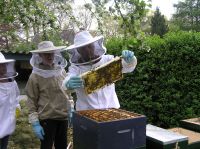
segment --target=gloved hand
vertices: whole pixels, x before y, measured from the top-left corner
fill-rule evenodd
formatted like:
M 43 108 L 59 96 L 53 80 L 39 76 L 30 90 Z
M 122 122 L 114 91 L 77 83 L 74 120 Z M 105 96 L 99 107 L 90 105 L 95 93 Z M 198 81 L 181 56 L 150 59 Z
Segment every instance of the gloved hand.
M 134 52 L 127 50 L 123 50 L 122 52 L 122 56 L 125 61 L 125 62 L 130 63 L 134 60 Z
M 74 108 L 70 108 L 68 111 L 68 127 L 72 127 L 72 120 L 73 116 Z
M 74 101 L 73 100 L 69 100 L 69 104 L 68 109 L 69 107 L 68 112 L 68 127 L 72 127 L 72 121 L 74 109 Z
M 37 122 L 32 123 L 32 126 L 35 134 L 37 138 L 40 138 L 38 139 L 42 140 L 45 138 L 43 136 L 45 135 L 44 131 L 42 127 L 39 122 L 40 121 L 35 121 Z
M 74 77 L 70 77 L 70 79 L 66 82 L 65 83 L 66 88 L 72 90 L 70 89 L 75 89 L 83 87 L 83 79 L 82 81 L 81 77 L 77 76 L 72 76 Z

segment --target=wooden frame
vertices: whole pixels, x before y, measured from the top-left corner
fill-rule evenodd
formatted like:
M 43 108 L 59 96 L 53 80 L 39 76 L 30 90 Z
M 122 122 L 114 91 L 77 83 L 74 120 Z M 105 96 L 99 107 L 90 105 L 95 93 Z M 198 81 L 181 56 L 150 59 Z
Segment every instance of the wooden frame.
M 122 58 L 120 57 L 115 57 L 114 59 L 98 67 L 93 70 L 83 73 L 81 76 L 84 81 L 84 87 L 86 94 L 90 94 L 103 87 L 106 85 L 109 85 L 123 78 L 122 69 Z

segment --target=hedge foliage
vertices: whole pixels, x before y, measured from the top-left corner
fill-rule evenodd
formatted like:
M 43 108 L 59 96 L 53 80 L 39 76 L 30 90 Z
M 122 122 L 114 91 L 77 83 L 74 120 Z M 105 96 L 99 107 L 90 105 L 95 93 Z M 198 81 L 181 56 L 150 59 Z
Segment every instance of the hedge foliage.
M 123 80 L 117 82 L 116 87 L 117 93 L 121 103 L 121 107 L 127 110 L 146 115 L 149 123 L 166 128 L 179 125 L 180 120 L 188 118 L 200 116 L 200 33 L 192 32 L 171 32 L 166 34 L 163 38 L 156 36 L 147 37 L 144 42 L 144 44 L 150 47 L 150 51 L 146 48 L 140 48 L 140 43 L 135 39 L 129 39 L 126 43 L 135 54 L 138 60 L 137 66 L 134 72 L 125 75 Z M 116 55 L 121 55 L 123 45 L 122 39 L 118 38 L 113 39 L 109 39 L 106 44 L 109 53 Z

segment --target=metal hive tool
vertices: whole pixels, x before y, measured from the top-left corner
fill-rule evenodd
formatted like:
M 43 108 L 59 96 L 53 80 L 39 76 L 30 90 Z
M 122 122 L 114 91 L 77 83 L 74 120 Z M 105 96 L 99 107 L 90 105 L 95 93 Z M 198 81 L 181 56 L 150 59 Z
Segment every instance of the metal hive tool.
M 111 61 L 107 63 L 102 65 L 102 66 L 95 68 L 94 70 L 83 73 L 81 76 L 84 81 L 84 87 L 86 94 L 90 94 L 99 89 L 105 86 L 105 85 L 109 85 L 123 78 L 122 69 L 122 61 L 121 57 L 116 57 Z

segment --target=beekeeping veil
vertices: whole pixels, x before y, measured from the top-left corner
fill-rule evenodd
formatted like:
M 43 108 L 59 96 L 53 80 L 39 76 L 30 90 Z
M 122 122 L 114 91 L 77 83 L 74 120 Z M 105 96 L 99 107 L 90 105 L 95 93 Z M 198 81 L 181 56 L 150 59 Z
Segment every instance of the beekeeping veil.
M 99 59 L 106 53 L 106 49 L 103 45 L 103 36 L 92 37 L 92 35 L 87 31 L 82 31 L 78 33 L 77 33 L 74 38 L 74 44 L 66 48 L 66 49 L 69 54 L 70 59 L 69 61 L 74 64 L 77 65 L 81 65 L 90 64 L 90 63 L 95 61 Z M 93 43 L 95 48 L 94 54 L 98 56 L 98 57 L 94 59 L 87 62 L 81 63 L 80 64 L 79 60 L 81 57 L 82 56 L 78 53 L 77 48 L 83 47 L 92 43 Z
M 33 53 L 32 54 L 32 57 L 30 61 L 31 66 L 33 67 L 32 73 L 35 73 L 45 78 L 56 76 L 62 75 L 61 74 L 62 72 L 67 65 L 67 61 L 63 58 L 60 52 L 66 48 L 65 46 L 54 46 L 54 44 L 50 41 L 43 41 L 38 44 L 38 49 L 29 52 Z M 44 69 L 42 69 L 38 66 L 42 63 L 42 59 L 39 55 L 39 53 L 54 53 L 54 58 L 53 62 L 54 66 L 53 69 L 48 70 Z
M 13 59 L 5 59 L 4 55 L 0 52 L 0 80 L 9 79 L 11 79 L 17 76 L 18 74 L 15 70 L 15 60 Z

